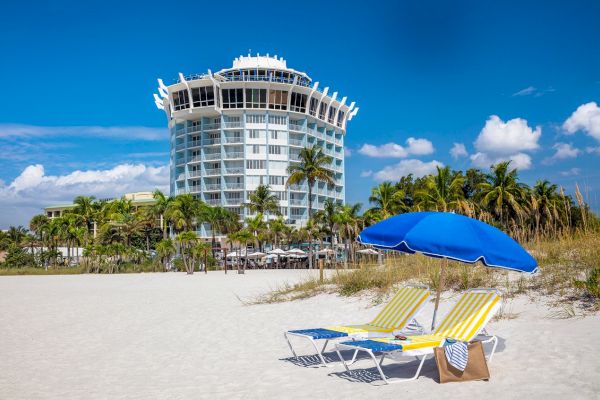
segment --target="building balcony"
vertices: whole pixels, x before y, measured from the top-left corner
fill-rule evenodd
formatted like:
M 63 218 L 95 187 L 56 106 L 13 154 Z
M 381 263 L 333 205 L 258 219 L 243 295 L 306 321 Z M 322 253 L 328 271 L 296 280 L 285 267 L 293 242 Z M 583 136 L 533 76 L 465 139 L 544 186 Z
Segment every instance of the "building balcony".
M 187 132 L 185 128 L 181 128 L 183 129 L 178 129 L 175 131 L 175 135 L 176 137 L 180 137 L 185 136 Z
M 200 155 L 196 155 L 191 157 L 190 157 L 189 161 L 190 163 L 194 163 L 201 162 L 202 160 L 202 156 Z
M 304 140 L 292 139 L 291 137 L 289 140 L 289 145 L 291 146 L 304 147 L 306 144 Z
M 244 184 L 242 183 L 225 183 L 225 188 L 228 190 L 243 190 L 244 188 Z
M 221 152 L 210 152 L 208 153 L 204 153 L 204 160 L 217 160 L 221 159 Z
M 206 191 L 220 191 L 221 189 L 221 184 L 205 184 L 204 186 Z
M 185 173 L 181 173 L 177 176 L 176 180 L 178 181 L 185 180 L 186 177 Z
M 221 199 L 207 199 L 206 202 L 207 204 L 214 205 L 221 205 Z
M 187 143 L 187 147 L 189 148 L 194 147 L 199 147 L 201 146 L 201 142 L 200 140 L 196 140 L 194 141 L 190 141 Z
M 244 153 L 242 152 L 226 152 L 224 158 L 229 159 L 235 159 L 244 158 Z
M 309 188 L 305 185 L 289 185 L 289 189 L 293 191 L 307 191 L 308 189 Z
M 176 145 L 176 151 L 182 150 L 186 148 L 186 144 L 185 143 L 181 143 Z
M 200 193 L 201 191 L 201 187 L 200 185 L 197 185 L 193 186 L 189 186 L 188 189 L 188 193 Z
M 225 197 L 225 204 L 228 205 L 239 205 L 243 203 L 243 198 L 231 198 Z
M 179 158 L 181 159 L 176 159 L 175 163 L 177 166 L 184 165 L 185 165 L 186 162 L 184 158 Z
M 197 171 L 190 171 L 189 170 L 188 175 L 190 178 L 199 177 L 201 176 L 201 171 L 199 170 L 195 170 Z
M 238 136 L 228 137 L 227 135 L 225 138 L 225 143 L 228 144 L 239 144 L 243 143 L 243 138 Z
M 217 145 L 221 144 L 221 139 L 219 138 L 210 138 L 204 140 L 204 145 Z
M 221 175 L 221 169 L 219 168 L 215 168 L 211 169 L 206 169 L 205 172 L 205 176 L 217 176 Z
M 304 132 L 305 130 L 304 126 L 302 125 L 291 123 L 289 123 L 289 130 L 299 131 L 300 132 Z
M 212 130 L 218 130 L 221 128 L 221 124 L 219 123 L 215 123 L 211 124 L 206 124 L 203 126 L 203 130 L 205 131 Z
M 243 125 L 241 121 L 230 121 L 228 122 L 224 122 L 223 125 L 224 128 L 241 128 Z
M 307 204 L 307 200 L 305 199 L 289 199 L 288 201 L 290 206 L 306 206 Z
M 225 169 L 224 174 L 231 175 L 238 175 L 243 174 L 244 170 L 244 168 L 242 167 L 228 167 L 226 168 Z

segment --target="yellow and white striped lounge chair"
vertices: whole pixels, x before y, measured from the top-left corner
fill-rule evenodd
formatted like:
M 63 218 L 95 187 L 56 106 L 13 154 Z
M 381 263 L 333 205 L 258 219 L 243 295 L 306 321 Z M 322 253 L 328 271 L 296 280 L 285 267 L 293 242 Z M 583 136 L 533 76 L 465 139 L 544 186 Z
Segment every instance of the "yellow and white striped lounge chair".
M 488 335 L 485 330 L 485 326 L 501 306 L 501 293 L 494 289 L 473 289 L 465 292 L 439 325 L 431 334 L 408 336 L 406 340 L 396 340 L 392 337 L 384 338 L 376 338 L 367 340 L 343 342 L 336 344 L 336 350 L 347 371 L 349 371 L 348 365 L 342 357 L 339 350 L 365 351 L 374 362 L 382 379 L 386 383 L 402 382 L 417 379 L 425 360 L 433 351 L 435 347 L 442 346 L 446 339 L 450 338 L 460 341 L 469 342 L 475 339 L 480 340 L 484 343 L 493 342 L 493 347 L 487 361 L 491 361 L 497 345 L 497 337 Z M 386 377 L 381 368 L 385 358 L 399 359 L 405 357 L 415 357 L 421 361 L 414 376 L 410 378 L 399 379 L 401 378 L 390 379 Z M 374 353 L 380 353 L 382 358 L 378 361 Z M 352 361 L 356 358 L 355 354 Z
M 284 336 L 294 357 L 298 357 L 290 341 L 290 336 L 299 337 L 309 340 L 314 348 L 323 366 L 327 366 L 323 353 L 330 341 L 342 339 L 360 339 L 386 337 L 402 332 L 409 332 L 418 333 L 424 331 L 415 318 L 423 308 L 431 294 L 429 288 L 425 286 L 407 286 L 401 288 L 391 300 L 381 311 L 372 322 L 360 325 L 331 326 L 324 328 L 294 330 L 284 331 Z M 319 350 L 316 343 L 317 340 L 325 340 L 323 347 Z

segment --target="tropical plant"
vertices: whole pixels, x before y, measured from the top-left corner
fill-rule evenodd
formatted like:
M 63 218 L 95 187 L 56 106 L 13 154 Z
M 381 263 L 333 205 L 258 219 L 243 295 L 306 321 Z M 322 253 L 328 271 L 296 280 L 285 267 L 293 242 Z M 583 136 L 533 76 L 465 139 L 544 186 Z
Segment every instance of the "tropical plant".
M 280 214 L 278 197 L 272 193 L 269 186 L 261 184 L 253 191 L 249 194 L 249 202 L 243 205 L 253 213 L 261 214 L 267 217 L 270 213 L 278 215 Z
M 406 206 L 403 201 L 405 194 L 393 186 L 391 182 L 386 181 L 373 188 L 368 201 L 375 206 L 368 210 L 371 218 L 376 221 L 388 218 L 402 211 L 406 210 Z
M 464 178 L 460 172 L 453 174 L 448 166 L 444 167 L 436 166 L 437 174 L 428 176 L 425 182 L 426 188 L 415 192 L 416 201 L 416 207 L 425 210 L 431 210 L 447 212 L 448 211 L 462 211 L 465 207 L 464 194 L 463 190 Z

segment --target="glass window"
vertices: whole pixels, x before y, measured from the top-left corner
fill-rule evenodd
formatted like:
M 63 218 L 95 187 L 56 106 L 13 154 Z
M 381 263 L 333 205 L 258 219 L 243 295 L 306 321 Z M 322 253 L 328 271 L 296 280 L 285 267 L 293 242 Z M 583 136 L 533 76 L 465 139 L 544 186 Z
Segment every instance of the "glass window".
M 277 154 L 277 155 L 281 154 L 281 146 L 275 145 L 269 145 L 269 154 Z
M 246 108 L 266 108 L 266 89 L 246 89 Z
M 214 106 L 215 102 L 214 101 L 214 91 L 212 86 L 206 86 L 208 87 L 192 88 L 192 98 L 194 107 L 201 107 Z
M 287 110 L 288 92 L 283 90 L 279 90 L 269 89 L 269 108 L 277 110 Z
M 291 111 L 299 112 L 301 113 L 305 113 L 306 109 L 306 104 L 307 96 L 304 94 L 297 93 L 292 91 L 291 96 L 291 102 L 290 107 Z
M 253 154 L 259 154 L 260 152 L 260 146 L 258 145 L 254 145 L 253 144 L 252 149 Z
M 268 120 L 269 124 L 286 125 L 287 123 L 286 117 L 284 116 L 270 115 Z
M 338 127 L 342 127 L 343 122 L 345 114 L 341 109 L 340 109 L 338 113 L 337 125 Z
M 176 111 L 189 108 L 189 95 L 187 90 L 182 90 L 180 91 L 174 92 L 172 95 L 174 108 L 175 110 Z
M 248 160 L 246 161 L 247 165 L 247 169 L 265 169 L 265 160 Z
M 328 114 L 328 122 L 331 124 L 335 123 L 334 122 L 335 117 L 337 109 L 333 108 L 335 107 L 330 107 Z
M 248 137 L 254 139 L 258 139 L 260 136 L 259 130 L 252 129 L 254 130 L 248 130 Z
M 223 103 L 222 107 L 225 109 L 230 108 L 243 108 L 243 89 L 222 89 Z
M 255 115 L 249 114 L 251 115 L 247 115 L 247 123 L 265 123 L 265 115 Z
M 315 116 L 316 116 L 317 113 L 318 99 L 314 98 L 311 98 L 310 103 L 310 107 L 309 111 L 310 115 Z
M 321 102 L 319 110 L 319 117 L 321 120 L 325 120 L 325 115 L 327 104 L 323 102 Z
M 276 139 L 274 140 L 278 139 L 278 131 L 272 130 L 270 132 L 271 139 Z

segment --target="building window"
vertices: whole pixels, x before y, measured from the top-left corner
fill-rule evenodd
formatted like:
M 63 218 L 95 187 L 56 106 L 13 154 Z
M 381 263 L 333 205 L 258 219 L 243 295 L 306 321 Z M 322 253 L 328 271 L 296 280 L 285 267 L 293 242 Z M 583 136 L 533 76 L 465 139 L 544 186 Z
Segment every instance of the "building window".
M 176 111 L 189 108 L 189 95 L 187 90 L 180 90 L 182 91 L 177 91 L 172 94 L 174 107 L 175 111 Z
M 277 197 L 279 201 L 285 201 L 288 199 L 287 194 L 287 192 L 281 191 L 273 191 L 273 195 Z
M 206 87 L 192 88 L 192 95 L 193 103 L 194 107 L 201 107 L 214 106 L 214 92 L 212 86 L 208 86 Z
M 270 115 L 269 118 L 269 124 L 285 125 L 287 124 L 286 117 L 284 116 Z
M 277 155 L 281 154 L 281 146 L 273 145 L 269 145 L 269 154 L 277 154 Z
M 330 107 L 328 114 L 328 121 L 330 124 L 334 124 L 334 121 L 336 113 L 337 110 L 333 107 Z
M 269 176 L 269 185 L 283 185 L 285 184 L 284 179 L 285 181 L 285 177 L 283 176 Z
M 247 165 L 246 164 L 247 169 L 265 169 L 265 160 L 248 160 L 246 161 Z
M 247 123 L 257 123 L 264 124 L 265 122 L 265 115 L 255 115 L 249 114 L 251 115 L 247 115 Z
M 315 98 L 311 98 L 310 102 L 310 106 L 309 111 L 310 115 L 315 116 L 316 116 L 317 113 L 318 99 Z
M 246 108 L 266 108 L 266 89 L 246 89 Z
M 278 136 L 278 131 L 271 130 L 270 133 L 271 140 L 272 139 L 277 140 L 279 135 Z
M 258 130 L 253 129 L 248 131 L 248 137 L 252 139 L 258 139 L 260 136 L 259 130 Z
M 288 92 L 283 90 L 279 90 L 269 89 L 269 108 L 277 110 L 287 110 Z
M 255 154 L 259 154 L 260 152 L 260 146 L 258 145 L 253 145 L 252 148 L 252 153 Z
M 341 109 L 340 109 L 338 113 L 337 125 L 338 127 L 342 127 L 343 121 L 345 114 Z
M 222 89 L 223 103 L 223 109 L 234 108 L 243 108 L 243 89 Z
M 327 104 L 323 102 L 321 102 L 319 110 L 319 117 L 321 120 L 325 120 L 325 114 L 327 106 Z
M 305 113 L 306 109 L 306 104 L 307 96 L 304 94 L 297 93 L 292 91 L 291 96 L 291 102 L 290 107 L 291 111 L 293 111 L 301 113 Z

